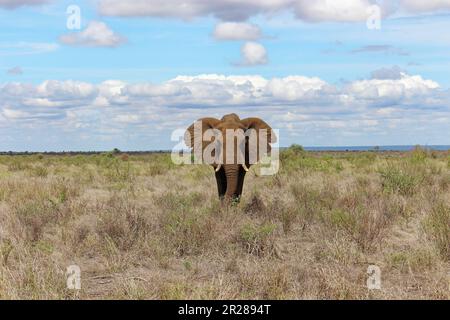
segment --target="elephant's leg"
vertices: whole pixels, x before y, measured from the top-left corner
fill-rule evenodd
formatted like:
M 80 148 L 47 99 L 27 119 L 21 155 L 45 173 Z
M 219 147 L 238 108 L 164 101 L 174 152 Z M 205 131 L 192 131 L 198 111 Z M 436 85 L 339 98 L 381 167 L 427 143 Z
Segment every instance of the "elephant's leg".
M 222 199 L 225 195 L 227 187 L 227 181 L 224 168 L 222 168 L 217 172 L 215 172 L 215 174 L 217 185 L 219 198 Z
M 237 195 L 237 196 L 239 200 L 242 194 L 244 181 L 244 180 L 246 172 L 242 167 L 239 169 L 238 180 Z

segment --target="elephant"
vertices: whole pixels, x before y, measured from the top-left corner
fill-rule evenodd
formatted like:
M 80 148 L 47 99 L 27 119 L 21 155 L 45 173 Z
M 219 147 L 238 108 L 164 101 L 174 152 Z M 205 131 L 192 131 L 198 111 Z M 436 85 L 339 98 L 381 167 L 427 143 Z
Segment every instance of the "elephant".
M 242 194 L 245 175 L 249 171 L 249 167 L 259 161 L 264 154 L 269 154 L 271 150 L 270 144 L 276 142 L 277 138 L 271 127 L 267 123 L 260 119 L 255 117 L 247 118 L 241 120 L 237 114 L 232 113 L 224 116 L 220 120 L 215 118 L 208 117 L 199 119 L 187 128 L 185 132 L 184 139 L 185 144 L 190 148 L 194 149 L 194 156 L 201 157 L 209 150 L 213 161 L 207 162 L 214 168 L 217 185 L 218 195 L 222 203 L 239 202 Z M 226 136 L 229 131 L 238 133 L 235 136 Z M 229 158 L 227 153 L 230 149 L 233 152 Z M 238 136 L 245 137 L 239 141 Z M 215 146 L 211 152 L 211 145 Z M 212 132 L 208 136 L 207 131 Z M 251 144 L 252 141 L 257 143 Z

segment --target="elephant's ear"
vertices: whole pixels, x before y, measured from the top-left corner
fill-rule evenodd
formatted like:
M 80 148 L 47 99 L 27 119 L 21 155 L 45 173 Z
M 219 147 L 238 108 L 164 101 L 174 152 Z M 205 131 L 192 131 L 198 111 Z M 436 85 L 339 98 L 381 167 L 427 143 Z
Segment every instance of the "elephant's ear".
M 207 129 L 214 129 L 221 121 L 215 118 L 207 118 L 202 118 L 198 120 L 188 127 L 185 133 L 184 138 L 185 143 L 188 147 L 193 148 L 195 147 L 195 141 L 202 142 L 203 138 L 203 135 Z M 203 142 L 201 150 L 203 150 L 209 142 Z
M 241 121 L 244 126 L 246 130 L 252 129 L 255 130 L 258 136 L 257 137 L 258 149 L 259 149 L 259 139 L 260 131 L 265 129 L 264 134 L 266 134 L 267 144 L 267 150 L 266 148 L 267 153 L 270 153 L 271 149 L 270 143 L 276 143 L 277 139 L 277 138 L 273 130 L 266 122 L 259 118 L 248 118 L 241 120 Z M 260 150 L 253 150 L 257 152 L 257 161 L 259 161 L 263 155 Z M 250 153 L 252 153 L 252 150 L 250 150 Z

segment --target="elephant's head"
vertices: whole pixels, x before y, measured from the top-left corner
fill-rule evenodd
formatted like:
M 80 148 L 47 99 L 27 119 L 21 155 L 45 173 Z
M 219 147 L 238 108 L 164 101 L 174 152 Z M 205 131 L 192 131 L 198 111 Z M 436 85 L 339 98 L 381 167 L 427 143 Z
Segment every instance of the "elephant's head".
M 187 129 L 185 135 L 185 142 L 187 146 L 193 148 L 196 159 L 202 159 L 204 163 L 208 163 L 214 167 L 217 182 L 219 197 L 229 199 L 239 199 L 242 193 L 244 177 L 250 166 L 260 160 L 264 153 L 270 153 L 271 149 L 270 144 L 276 142 L 276 137 L 271 127 L 265 122 L 258 118 L 251 118 L 241 119 L 235 114 L 230 114 L 224 116 L 221 120 L 214 118 L 203 118 L 198 120 Z

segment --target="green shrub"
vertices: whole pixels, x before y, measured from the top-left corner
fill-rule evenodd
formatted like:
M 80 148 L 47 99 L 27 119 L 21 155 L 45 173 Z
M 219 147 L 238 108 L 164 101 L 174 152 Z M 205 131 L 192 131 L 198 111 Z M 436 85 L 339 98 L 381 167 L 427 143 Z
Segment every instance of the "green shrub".
M 411 151 L 410 156 L 410 160 L 414 163 L 424 163 L 429 156 L 429 150 L 425 149 L 422 147 L 418 145 Z
M 338 228 L 344 229 L 345 230 L 351 234 L 355 233 L 357 230 L 357 217 L 356 215 L 344 210 L 340 209 L 334 209 L 330 211 L 330 216 L 329 218 L 332 225 Z
M 390 164 L 385 168 L 379 171 L 382 179 L 382 185 L 384 190 L 388 192 L 397 193 L 405 196 L 409 196 L 413 195 L 416 191 L 418 187 L 423 181 L 424 177 L 420 171 L 414 171 L 414 168 L 410 168 L 406 166 L 402 166 L 394 165 Z
M 273 246 L 274 244 L 273 234 L 276 228 L 276 225 L 271 223 L 266 223 L 261 225 L 247 224 L 242 227 L 239 233 L 238 239 L 240 243 L 244 246 L 248 253 L 260 256 L 267 254 L 271 254 L 274 248 Z
M 170 170 L 181 166 L 179 166 L 174 164 L 171 159 L 170 155 L 162 154 L 154 154 L 156 155 L 151 155 L 143 159 L 145 163 L 144 170 L 143 174 L 150 176 L 162 175 L 166 174 Z
M 341 172 L 344 168 L 343 163 L 342 165 L 342 161 L 333 161 L 334 167 L 336 171 L 337 172 Z
M 297 144 L 294 144 L 287 148 L 281 152 L 280 157 L 281 160 L 293 159 L 301 157 L 301 158 L 305 157 L 307 153 L 306 152 L 302 146 Z
M 293 144 L 287 149 L 290 151 L 294 153 L 295 154 L 300 155 L 305 153 L 305 148 L 304 150 L 303 146 L 297 144 Z

